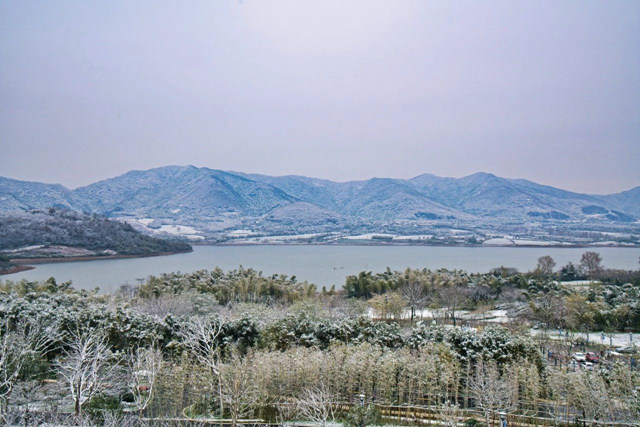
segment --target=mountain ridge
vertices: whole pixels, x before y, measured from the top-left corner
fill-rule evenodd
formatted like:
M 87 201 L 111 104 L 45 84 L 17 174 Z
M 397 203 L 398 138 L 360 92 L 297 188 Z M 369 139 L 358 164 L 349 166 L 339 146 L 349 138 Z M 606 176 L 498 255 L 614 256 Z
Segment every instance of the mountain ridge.
M 157 225 L 176 224 L 195 226 L 205 234 L 210 235 L 234 229 L 247 228 L 266 234 L 346 230 L 356 232 L 382 231 L 425 232 L 437 226 L 456 228 L 516 232 L 522 228 L 548 230 L 558 225 L 572 232 L 586 231 L 635 233 L 640 226 L 640 186 L 622 192 L 605 195 L 582 194 L 517 178 L 502 178 L 490 173 L 480 172 L 460 178 L 442 177 L 427 173 L 408 179 L 376 177 L 366 180 L 340 182 L 297 175 L 273 176 L 186 166 L 171 165 L 145 170 L 133 170 L 121 175 L 71 190 L 58 184 L 46 184 L 0 178 L 0 212 L 17 212 L 54 207 L 101 214 L 112 218 L 153 220 Z

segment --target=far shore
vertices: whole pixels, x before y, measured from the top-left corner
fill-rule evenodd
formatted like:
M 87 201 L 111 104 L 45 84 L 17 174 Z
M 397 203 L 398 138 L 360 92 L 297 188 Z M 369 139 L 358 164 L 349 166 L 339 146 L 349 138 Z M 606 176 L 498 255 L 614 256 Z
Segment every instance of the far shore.
M 334 242 L 311 242 L 297 241 L 293 240 L 284 242 L 275 241 L 259 242 L 235 242 L 230 240 L 222 242 L 189 242 L 193 246 L 293 246 L 373 246 L 386 247 L 393 246 L 404 247 L 408 246 L 419 247 L 454 247 L 458 248 L 462 247 L 469 248 L 539 248 L 543 249 L 547 248 L 560 249 L 578 249 L 582 248 L 595 250 L 602 248 L 622 248 L 639 249 L 640 245 L 630 245 L 626 244 L 606 245 L 574 244 L 565 244 L 531 245 L 527 244 L 517 245 L 510 245 L 506 244 L 502 245 L 490 245 L 459 243 L 445 243 L 441 244 L 408 242 L 398 242 L 356 241 L 350 242 L 346 241 Z

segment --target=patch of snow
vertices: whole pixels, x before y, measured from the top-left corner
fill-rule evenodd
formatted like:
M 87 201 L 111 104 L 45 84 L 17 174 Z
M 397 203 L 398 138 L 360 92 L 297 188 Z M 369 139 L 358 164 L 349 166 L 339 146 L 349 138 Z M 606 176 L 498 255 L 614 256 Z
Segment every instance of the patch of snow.
M 592 246 L 617 246 L 618 244 L 618 242 L 612 241 L 604 241 L 600 242 L 595 242 L 590 245 Z
M 251 231 L 253 230 L 239 229 L 241 230 L 234 230 L 228 233 L 229 238 L 230 237 L 247 237 L 256 234 Z
M 608 346 L 621 347 L 633 345 L 636 345 L 640 339 L 640 335 L 631 333 L 610 333 L 599 331 L 590 331 L 588 334 L 589 342 L 603 344 Z M 546 333 L 548 337 L 552 339 L 562 340 L 566 338 L 565 331 L 551 330 L 547 330 Z M 571 339 L 581 338 L 586 341 L 587 339 L 587 333 L 581 332 L 570 333 Z M 529 332 L 533 335 L 541 335 L 545 334 L 544 329 L 533 329 Z
M 526 246 L 543 246 L 560 245 L 561 243 L 562 242 L 554 241 L 548 241 L 532 240 L 520 239 L 516 239 L 512 241 L 515 245 Z
M 538 240 L 522 239 L 518 239 L 508 236 L 497 238 L 491 238 L 486 240 L 481 244 L 491 246 L 550 246 L 563 245 L 564 243 L 557 241 L 546 241 Z
M 30 246 L 26 246 L 14 249 L 3 250 L 1 251 L 0 252 L 9 253 L 14 253 L 39 249 L 44 247 L 44 245 L 32 245 Z
M 190 226 L 178 225 L 162 225 L 156 232 L 162 232 L 170 234 L 182 236 L 191 235 L 196 235 L 200 232 L 194 228 Z
M 414 240 L 428 240 L 434 237 L 432 236 L 434 235 L 403 235 L 401 236 L 394 236 L 393 238 L 394 242 L 395 240 L 399 241 Z
M 510 239 L 506 238 L 491 238 L 491 239 L 484 240 L 482 244 L 485 245 L 491 246 L 492 245 L 501 245 L 499 246 L 506 245 L 514 245 L 514 241 Z
M 237 240 L 236 243 L 274 243 L 291 241 L 302 240 L 306 240 L 314 238 L 320 236 L 326 236 L 326 233 L 307 233 L 309 234 L 286 235 L 276 236 L 272 236 L 254 237 L 245 239 Z
M 566 286 L 586 286 L 592 284 L 596 284 L 600 283 L 599 281 L 591 280 L 575 280 L 573 281 L 563 281 L 559 282 L 561 285 Z
M 182 235 L 192 241 L 199 240 L 204 240 L 204 236 L 197 235 L 193 235 L 189 234 L 191 235 Z
M 451 228 L 453 229 L 449 229 L 448 231 L 454 234 L 467 234 L 471 232 L 468 230 L 459 229 Z
M 352 236 L 348 236 L 344 237 L 345 239 L 350 240 L 373 240 L 375 236 L 376 237 L 379 238 L 392 239 L 396 237 L 396 235 L 381 233 L 369 233 L 365 234 Z
M 612 232 L 603 232 L 602 234 L 610 237 L 617 238 L 629 238 L 632 236 L 628 233 Z
M 471 313 L 465 312 L 458 317 L 466 320 L 480 320 L 493 323 L 506 323 L 512 320 L 508 315 L 508 311 L 503 309 L 495 309 L 480 313 Z

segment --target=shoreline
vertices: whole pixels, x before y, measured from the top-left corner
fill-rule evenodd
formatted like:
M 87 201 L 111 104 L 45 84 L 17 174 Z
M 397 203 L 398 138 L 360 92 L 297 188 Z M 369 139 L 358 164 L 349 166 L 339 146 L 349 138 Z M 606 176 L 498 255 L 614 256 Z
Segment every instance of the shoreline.
M 30 270 L 35 269 L 35 267 L 27 265 L 13 265 L 8 269 L 0 270 L 0 275 L 7 275 L 21 272 Z
M 243 242 L 235 243 L 227 241 L 228 242 L 217 242 L 189 243 L 193 246 L 214 246 L 218 247 L 247 246 L 358 246 L 381 247 L 440 247 L 459 248 L 463 247 L 468 248 L 537 248 L 544 249 L 548 248 L 559 249 L 585 249 L 620 248 L 639 249 L 640 245 L 622 245 L 624 244 L 602 246 L 585 244 L 575 245 L 490 245 L 458 244 L 432 244 L 408 243 L 356 242 L 358 243 L 347 242 L 303 242 L 289 241 L 281 243 L 279 242 L 266 242 L 262 243 L 254 242 Z
M 166 256 L 193 252 L 193 250 L 188 251 L 167 252 L 139 255 L 109 255 L 87 256 L 60 257 L 42 258 L 19 258 L 11 259 L 11 263 L 15 265 L 7 270 L 0 271 L 0 275 L 6 275 L 34 269 L 37 268 L 29 264 L 65 263 L 63 262 L 77 262 L 103 260 L 138 258 L 144 258 L 162 256 Z

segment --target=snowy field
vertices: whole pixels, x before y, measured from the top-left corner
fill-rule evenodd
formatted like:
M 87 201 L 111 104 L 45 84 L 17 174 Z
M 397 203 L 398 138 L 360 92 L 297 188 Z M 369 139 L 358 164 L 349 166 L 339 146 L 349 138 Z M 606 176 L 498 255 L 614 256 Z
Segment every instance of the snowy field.
M 607 345 L 615 347 L 624 347 L 632 345 L 636 346 L 640 346 L 640 334 L 620 333 L 604 333 L 604 339 L 602 331 L 593 331 L 588 333 L 589 341 L 591 343 Z M 561 340 L 565 338 L 564 331 L 563 334 L 559 334 L 557 330 L 547 330 L 546 333 L 550 339 Z M 574 332 L 572 336 L 572 340 L 582 339 L 587 342 L 587 333 L 578 332 Z M 539 329 L 531 329 L 531 335 L 544 335 L 546 331 Z

